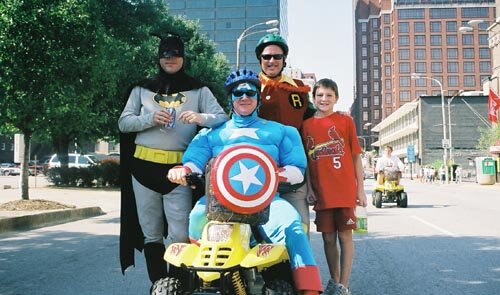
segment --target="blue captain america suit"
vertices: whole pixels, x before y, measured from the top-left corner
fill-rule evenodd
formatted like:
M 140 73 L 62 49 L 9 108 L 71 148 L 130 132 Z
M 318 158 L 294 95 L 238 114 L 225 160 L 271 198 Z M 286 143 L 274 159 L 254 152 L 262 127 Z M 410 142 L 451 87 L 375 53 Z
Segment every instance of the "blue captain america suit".
M 218 128 L 203 130 L 195 137 L 184 154 L 182 163 L 193 171 L 204 172 L 205 165 L 211 158 L 215 157 L 227 148 L 241 144 L 257 146 L 268 153 L 276 162 L 279 167 L 284 167 L 284 171 L 280 175 L 292 182 L 302 182 L 303 176 L 307 162 L 299 134 L 296 129 L 273 121 L 269 121 L 258 117 L 256 111 L 252 115 L 244 117 L 234 113 L 231 119 Z M 314 259 L 308 239 L 302 227 L 300 215 L 290 204 L 276 193 L 270 205 L 270 218 L 266 224 L 258 226 L 259 232 L 266 242 L 285 244 L 289 253 L 293 276 L 297 290 L 321 290 L 321 282 L 317 265 Z M 207 222 L 205 211 L 205 196 L 198 201 L 190 215 L 189 235 L 191 240 L 195 242 L 200 238 L 203 227 Z M 258 185 L 258 180 L 251 184 Z

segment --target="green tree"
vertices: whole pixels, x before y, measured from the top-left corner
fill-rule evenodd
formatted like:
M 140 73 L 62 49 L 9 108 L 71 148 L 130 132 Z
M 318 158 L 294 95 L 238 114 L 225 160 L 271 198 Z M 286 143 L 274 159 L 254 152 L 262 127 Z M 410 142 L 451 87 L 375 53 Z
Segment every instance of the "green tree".
M 490 146 L 493 146 L 499 139 L 500 141 L 500 124 L 496 124 L 491 128 L 479 128 L 480 136 L 477 146 L 478 149 L 488 152 Z
M 187 41 L 187 50 L 192 58 L 188 72 L 208 83 L 223 105 L 225 99 L 222 86 L 229 67 L 223 56 L 214 55 L 214 46 L 197 33 L 198 25 L 184 19 L 171 17 L 163 0 L 140 1 L 106 0 L 34 0 L 30 1 L 4 0 L 0 6 L 0 66 L 3 70 L 0 80 L 0 124 L 7 127 L 3 131 L 24 133 L 25 147 L 21 188 L 23 199 L 29 199 L 27 182 L 28 178 L 27 162 L 29 143 L 33 135 L 50 142 L 59 155 L 63 167 L 68 163 L 67 152 L 71 141 L 88 141 L 117 138 L 117 120 L 123 106 L 125 91 L 131 83 L 156 72 L 156 53 L 158 40 L 150 36 L 151 32 L 175 31 Z

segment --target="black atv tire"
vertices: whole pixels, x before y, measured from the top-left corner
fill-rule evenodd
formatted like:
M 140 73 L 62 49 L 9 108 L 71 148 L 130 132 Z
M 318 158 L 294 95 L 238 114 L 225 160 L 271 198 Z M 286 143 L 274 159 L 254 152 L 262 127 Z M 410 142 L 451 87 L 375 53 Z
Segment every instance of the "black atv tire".
M 401 192 L 400 196 L 400 200 L 399 205 L 401 208 L 407 208 L 408 202 L 408 198 L 406 192 Z
M 374 200 L 375 204 L 374 204 L 376 208 L 381 208 L 382 206 L 382 192 L 378 191 L 375 192 L 375 196 Z
M 282 280 L 272 280 L 270 281 L 264 285 L 262 294 L 265 295 L 294 295 L 296 294 L 294 288 L 289 282 Z
M 179 295 L 183 294 L 181 286 L 181 283 L 179 279 L 170 277 L 166 277 L 159 280 L 155 282 L 153 286 L 151 291 L 151 295 Z

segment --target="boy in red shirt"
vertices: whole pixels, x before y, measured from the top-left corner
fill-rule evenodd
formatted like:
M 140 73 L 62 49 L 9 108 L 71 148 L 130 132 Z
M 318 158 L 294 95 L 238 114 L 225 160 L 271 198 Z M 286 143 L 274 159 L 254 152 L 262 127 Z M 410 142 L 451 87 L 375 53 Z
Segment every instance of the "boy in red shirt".
M 350 294 L 348 287 L 354 253 L 354 245 L 351 231 L 356 228 L 356 222 L 355 209 L 356 205 L 366 207 L 367 203 L 363 183 L 363 173 L 361 157 L 361 149 L 358 142 L 354 122 L 350 116 L 332 110 L 338 99 L 338 88 L 336 83 L 329 79 L 320 79 L 313 88 L 313 101 L 317 110 L 314 116 L 303 123 L 302 130 L 302 136 L 307 154 L 310 177 L 307 177 L 309 189 L 308 198 L 310 202 L 315 202 L 316 220 L 317 231 L 322 232 L 325 254 L 331 277 L 325 290 L 324 294 Z M 337 236 L 340 243 L 340 258 L 337 246 Z

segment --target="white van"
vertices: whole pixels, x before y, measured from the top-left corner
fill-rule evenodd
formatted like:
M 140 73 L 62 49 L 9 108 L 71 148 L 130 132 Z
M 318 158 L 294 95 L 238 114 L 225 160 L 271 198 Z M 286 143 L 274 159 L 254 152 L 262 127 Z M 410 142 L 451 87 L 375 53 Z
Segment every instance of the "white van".
M 68 156 L 69 157 L 68 164 L 69 167 L 75 167 L 79 168 L 88 167 L 92 165 L 98 164 L 98 160 L 94 155 L 84 154 L 69 153 Z M 48 163 L 48 168 L 60 167 L 61 166 L 57 154 L 53 154 L 55 155 L 52 155 Z

